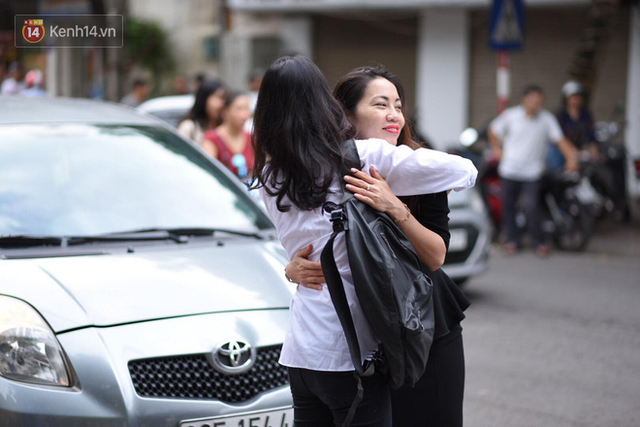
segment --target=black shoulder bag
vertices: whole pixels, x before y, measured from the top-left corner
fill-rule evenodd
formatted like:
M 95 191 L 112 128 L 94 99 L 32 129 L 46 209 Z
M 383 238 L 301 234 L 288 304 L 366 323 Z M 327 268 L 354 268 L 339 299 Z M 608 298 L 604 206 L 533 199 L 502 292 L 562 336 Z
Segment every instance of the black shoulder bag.
M 363 391 L 360 377 L 372 375 L 377 372 L 387 375 L 392 388 L 396 389 L 405 384 L 413 386 L 424 373 L 434 333 L 433 288 L 431 280 L 424 272 L 422 264 L 410 242 L 395 222 L 387 215 L 358 200 L 344 188 L 344 197 L 340 204 L 326 202 L 323 209 L 331 213 L 333 232 L 321 255 L 321 264 L 330 295 L 345 334 L 358 382 L 358 392 L 344 424 L 348 426 L 363 395 Z M 379 351 L 362 362 L 357 335 L 333 252 L 334 239 L 340 232 L 345 232 L 348 257 L 356 293 L 367 320 L 380 341 Z M 360 161 L 354 141 L 350 140 L 346 142 L 348 158 Z

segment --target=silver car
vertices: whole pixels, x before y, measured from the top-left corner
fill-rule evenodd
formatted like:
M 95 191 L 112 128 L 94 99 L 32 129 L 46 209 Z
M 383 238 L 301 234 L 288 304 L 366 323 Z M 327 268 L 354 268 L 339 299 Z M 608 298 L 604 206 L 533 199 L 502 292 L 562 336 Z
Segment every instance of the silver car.
M 465 283 L 468 279 L 481 273 L 488 269 L 492 235 L 492 227 L 488 212 L 478 188 L 474 188 L 460 192 L 450 191 L 448 198 L 450 211 L 449 218 L 449 227 L 451 235 L 450 242 L 443 269 L 459 286 Z
M 292 289 L 282 274 L 286 255 L 275 237 L 271 222 L 238 182 L 227 170 L 161 121 L 118 105 L 82 100 L 0 97 L 0 426 L 201 427 L 292 426 L 291 398 L 286 370 L 277 363 L 288 320 L 288 310 Z

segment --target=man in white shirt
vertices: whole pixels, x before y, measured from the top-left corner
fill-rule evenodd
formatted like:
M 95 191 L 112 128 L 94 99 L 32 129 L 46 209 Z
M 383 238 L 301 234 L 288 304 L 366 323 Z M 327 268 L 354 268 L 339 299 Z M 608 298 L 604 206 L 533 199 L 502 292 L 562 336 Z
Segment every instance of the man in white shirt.
M 530 85 L 525 89 L 521 104 L 507 109 L 493 120 L 489 128 L 489 140 L 496 156 L 500 161 L 498 172 L 502 182 L 503 221 L 507 237 L 505 251 L 510 254 L 516 252 L 520 245 L 520 237 L 516 223 L 517 201 L 523 195 L 529 233 L 533 245 L 539 255 L 546 256 L 548 249 L 543 240 L 538 211 L 538 204 L 541 179 L 545 169 L 546 155 L 549 143 L 556 144 L 566 160 L 565 168 L 570 171 L 577 170 L 576 149 L 564 136 L 556 119 L 549 111 L 542 109 L 544 95 L 540 86 Z
M 13 62 L 10 66 L 8 72 L 9 76 L 3 81 L 0 87 L 0 93 L 3 94 L 17 95 L 25 88 L 24 83 L 21 81 L 22 77 L 22 69 L 19 63 Z

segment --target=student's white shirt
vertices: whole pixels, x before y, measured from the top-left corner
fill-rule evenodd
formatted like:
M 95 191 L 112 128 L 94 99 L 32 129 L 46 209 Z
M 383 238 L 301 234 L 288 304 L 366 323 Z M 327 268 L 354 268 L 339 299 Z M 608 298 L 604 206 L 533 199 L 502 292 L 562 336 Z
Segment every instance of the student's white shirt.
M 356 140 L 357 151 L 364 165 L 363 170 L 368 172 L 370 166 L 375 166 L 379 173 L 386 179 L 394 193 L 399 196 L 434 193 L 452 189 L 461 190 L 475 185 L 477 171 L 469 160 L 433 150 L 423 149 L 414 150 L 406 146 L 394 146 L 381 139 Z M 350 371 L 354 369 L 349 353 L 346 340 L 326 286 L 320 292 L 299 285 L 292 299 L 290 310 L 290 321 L 279 363 L 286 366 L 321 371 Z M 298 210 L 285 196 L 282 203 L 291 205 L 289 212 L 281 212 L 277 209 L 276 200 L 261 189 L 260 193 L 269 214 L 276 227 L 278 236 L 290 259 L 294 258 L 296 252 L 312 243 L 313 250 L 308 259 L 319 262 L 321 253 L 332 232 L 332 227 L 328 215 L 323 213 L 321 207 L 311 211 Z M 348 262 L 343 232 L 335 238 L 334 253 L 337 266 L 342 278 L 357 333 L 363 359 L 377 348 L 378 341 L 365 318 L 363 308 L 358 303 Z M 338 202 L 342 199 L 342 183 L 335 181 L 330 189 L 329 201 Z
M 545 167 L 547 150 L 550 143 L 556 143 L 563 138 L 563 133 L 555 117 L 548 110 L 540 110 L 535 116 L 527 116 L 525 108 L 521 105 L 507 109 L 491 122 L 491 130 L 502 140 L 503 154 L 498 167 L 499 176 L 509 179 L 527 181 L 538 180 L 543 174 Z
M 177 130 L 180 134 L 192 140 L 198 144 L 202 145 L 204 138 L 205 132 L 198 123 L 191 119 L 186 119 L 178 124 Z

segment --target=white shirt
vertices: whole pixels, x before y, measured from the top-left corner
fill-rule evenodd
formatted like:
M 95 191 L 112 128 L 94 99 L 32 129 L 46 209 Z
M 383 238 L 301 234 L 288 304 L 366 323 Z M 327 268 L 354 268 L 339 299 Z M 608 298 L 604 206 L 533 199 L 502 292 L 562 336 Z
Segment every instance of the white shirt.
M 521 105 L 507 109 L 491 122 L 491 130 L 502 140 L 503 154 L 498 167 L 499 175 L 503 178 L 526 181 L 538 180 L 544 172 L 547 149 L 550 143 L 556 143 L 563 138 L 563 133 L 555 117 L 549 112 L 541 109 L 535 116 L 527 116 L 525 108 Z
M 191 119 L 186 119 L 178 124 L 177 130 L 180 134 L 192 140 L 198 144 L 202 145 L 204 138 L 205 132 L 197 122 Z
M 0 87 L 0 93 L 5 94 L 19 94 L 25 87 L 23 83 L 19 81 L 16 81 L 14 78 L 10 77 L 3 81 Z
M 354 371 L 344 334 L 326 286 L 320 292 L 298 285 L 290 306 L 290 321 L 279 362 L 286 366 L 321 371 Z M 434 193 L 452 189 L 461 190 L 475 185 L 477 171 L 470 161 L 461 157 L 426 149 L 413 150 L 406 146 L 394 146 L 381 139 L 356 140 L 359 155 L 364 164 L 363 171 L 368 171 L 370 166 L 375 166 L 381 176 L 385 178 L 396 196 Z M 278 236 L 290 259 L 294 258 L 296 252 L 310 244 L 314 247 L 308 259 L 319 262 L 321 253 L 332 232 L 329 216 L 323 213 L 321 208 L 310 211 L 299 210 L 284 196 L 283 203 L 292 206 L 288 212 L 280 212 L 276 206 L 276 199 L 260 188 L 260 193 L 269 214 L 276 227 Z M 377 349 L 377 340 L 367 321 L 357 299 L 349 266 L 343 232 L 335 238 L 334 249 L 336 263 L 344 284 L 346 296 L 350 307 L 363 359 Z M 336 181 L 329 189 L 334 192 L 327 197 L 329 201 L 339 202 L 342 196 L 341 182 Z

